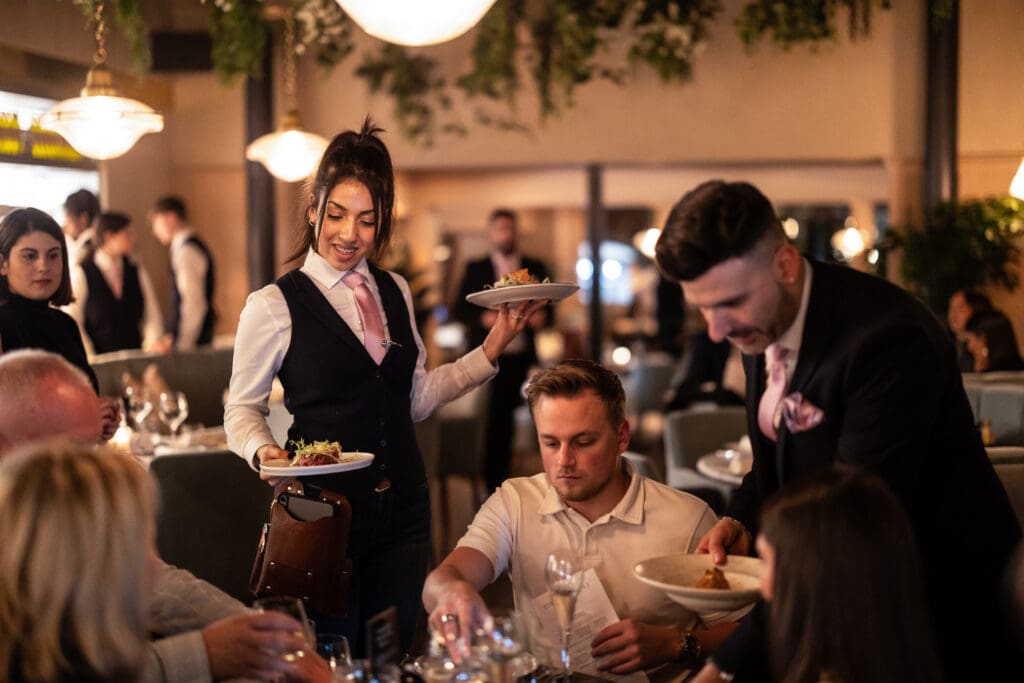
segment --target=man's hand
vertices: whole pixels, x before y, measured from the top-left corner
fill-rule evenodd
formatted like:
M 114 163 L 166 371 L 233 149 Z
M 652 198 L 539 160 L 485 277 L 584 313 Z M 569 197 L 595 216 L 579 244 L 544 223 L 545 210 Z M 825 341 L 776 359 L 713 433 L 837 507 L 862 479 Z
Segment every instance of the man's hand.
M 723 518 L 716 523 L 701 539 L 696 550 L 697 553 L 711 553 L 712 561 L 717 565 L 725 564 L 726 554 L 748 555 L 752 546 L 752 540 L 744 527 L 734 519 L 728 518 Z
M 113 436 L 120 424 L 121 399 L 109 396 L 99 396 L 99 402 L 102 426 L 100 443 L 108 441 Z
M 241 615 L 214 622 L 201 631 L 206 648 L 212 679 L 217 680 L 236 678 L 249 678 L 263 680 L 274 679 L 276 675 L 293 673 L 296 667 L 295 662 L 285 662 L 285 654 L 303 651 L 303 658 L 315 658 L 316 654 L 308 646 L 303 635 L 305 627 L 290 617 L 281 613 L 262 613 Z
M 432 632 L 439 634 L 443 637 L 445 645 L 456 663 L 460 663 L 464 657 L 469 655 L 474 627 L 483 625 L 490 614 L 481 596 L 468 581 L 450 581 L 445 585 L 445 589 L 428 619 Z
M 599 669 L 610 671 L 616 674 L 625 674 L 654 667 L 674 658 L 679 651 L 679 631 L 671 627 L 659 627 L 625 618 L 602 629 L 591 641 L 592 654 L 598 661 Z

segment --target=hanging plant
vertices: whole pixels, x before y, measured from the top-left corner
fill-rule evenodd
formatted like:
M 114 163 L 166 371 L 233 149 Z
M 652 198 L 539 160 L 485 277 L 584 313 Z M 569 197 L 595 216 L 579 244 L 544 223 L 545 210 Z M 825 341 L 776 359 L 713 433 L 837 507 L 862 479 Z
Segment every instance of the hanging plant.
M 787 50 L 798 43 L 815 45 L 827 40 L 834 40 L 836 35 L 836 13 L 839 8 L 846 8 L 848 16 L 848 33 L 851 40 L 868 36 L 870 32 L 872 11 L 874 6 L 890 10 L 890 0 L 791 0 L 784 2 L 761 0 L 746 4 L 735 24 L 742 41 L 749 47 L 768 36 L 779 47 Z
M 1013 292 L 1020 284 L 1019 262 L 1022 253 L 1020 239 L 1024 233 L 1024 202 L 1008 197 L 974 200 L 940 202 L 928 212 L 923 226 L 914 226 L 889 232 L 880 248 L 889 251 L 898 249 L 902 251 L 901 275 L 911 290 L 939 315 L 944 314 L 951 294 L 961 289 L 973 289 L 993 284 Z
M 104 3 L 105 21 L 110 22 L 112 18 L 129 46 L 134 71 L 140 76 L 144 74 L 151 64 L 151 55 L 149 45 L 149 31 L 142 13 L 141 0 L 110 0 Z M 94 20 L 99 0 L 72 0 L 89 20 L 90 31 L 95 29 Z

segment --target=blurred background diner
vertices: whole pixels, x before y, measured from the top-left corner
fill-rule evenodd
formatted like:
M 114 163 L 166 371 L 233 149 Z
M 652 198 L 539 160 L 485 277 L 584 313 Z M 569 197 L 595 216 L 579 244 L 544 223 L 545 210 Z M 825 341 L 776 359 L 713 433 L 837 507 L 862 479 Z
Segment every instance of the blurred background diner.
M 239 318 L 248 296 L 295 267 L 297 216 L 311 199 L 307 180 L 331 138 L 373 116 L 395 164 L 394 238 L 378 265 L 405 278 L 430 369 L 460 357 L 479 343 L 482 309 L 464 302 L 472 264 L 490 259 L 498 278 L 512 265 L 542 263 L 554 281 L 578 284 L 579 293 L 546 308 L 521 345 L 490 384 L 438 409 L 415 427 L 431 486 L 433 562 L 445 557 L 501 478 L 542 472 L 535 425 L 518 391 L 531 372 L 569 358 L 594 358 L 621 376 L 631 431 L 626 458 L 644 475 L 699 496 L 719 515 L 751 464 L 742 373 L 734 348 L 709 339 L 699 313 L 653 263 L 654 246 L 669 210 L 685 191 L 711 178 L 755 183 L 771 199 L 790 240 L 808 259 L 836 262 L 892 280 L 924 300 L 956 340 L 967 395 L 996 470 L 1024 520 L 1024 298 L 1020 285 L 1024 208 L 1024 54 L 1010 48 L 1024 32 L 1020 0 L 796 2 L 785 7 L 753 0 L 617 3 L 493 1 L 463 23 L 469 31 L 430 38 L 401 36 L 367 23 L 352 0 L 81 0 L 7 0 L 0 11 L 0 215 L 31 206 L 48 215 L 65 236 L 61 268 L 71 282 L 83 344 L 68 334 L 69 359 L 96 377 L 97 395 L 121 399 L 121 415 L 108 414 L 114 447 L 134 451 L 157 475 L 176 521 L 158 524 L 158 546 L 166 557 L 242 600 L 270 492 L 227 448 L 223 414 Z M 138 111 L 135 131 L 75 130 L 73 109 L 115 90 Z M 292 422 L 279 382 L 269 391 L 267 425 L 282 446 Z M 514 221 L 514 248 L 507 252 L 494 240 L 492 211 L 506 208 Z M 9 314 L 0 329 L 0 351 L 9 351 L 22 326 Z M 490 604 L 511 604 L 508 584 L 498 581 L 483 594 Z M 187 535 L 180 529 L 212 516 L 231 519 Z M 116 320 L 113 346 L 95 341 Z M 222 559 L 205 552 L 211 543 L 224 543 Z M 189 493 L 193 481 L 202 481 L 206 497 Z M 283 152 L 284 133 L 300 147 Z

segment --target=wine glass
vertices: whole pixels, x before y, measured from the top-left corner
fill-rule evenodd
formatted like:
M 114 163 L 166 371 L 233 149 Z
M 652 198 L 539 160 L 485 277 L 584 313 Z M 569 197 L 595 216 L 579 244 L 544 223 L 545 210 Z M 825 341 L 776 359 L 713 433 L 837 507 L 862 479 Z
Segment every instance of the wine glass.
M 316 641 L 309 629 L 309 623 L 301 599 L 293 597 L 276 596 L 256 599 L 253 603 L 254 609 L 261 613 L 274 611 L 288 615 L 302 625 L 302 630 L 296 634 L 304 639 L 308 648 Z M 282 657 L 286 662 L 293 662 L 305 655 L 302 649 L 294 652 L 285 653 Z
M 582 562 L 574 555 L 563 552 L 555 552 L 548 555 L 545 567 L 545 582 L 551 596 L 556 616 L 561 632 L 561 660 L 563 677 L 568 681 L 569 673 L 569 655 L 568 651 L 573 615 L 578 593 L 582 585 L 583 575 Z
M 177 391 L 168 391 L 160 393 L 158 403 L 158 410 L 160 418 L 168 425 L 172 437 L 176 437 L 180 427 L 187 417 L 189 412 L 188 402 L 183 392 Z
M 319 655 L 328 662 L 333 673 L 341 668 L 351 666 L 352 660 L 348 640 L 344 635 L 324 633 L 316 636 L 316 650 Z
M 145 421 L 152 411 L 153 405 L 148 399 L 144 390 L 128 385 L 124 387 L 123 394 L 125 413 L 138 432 L 145 432 Z

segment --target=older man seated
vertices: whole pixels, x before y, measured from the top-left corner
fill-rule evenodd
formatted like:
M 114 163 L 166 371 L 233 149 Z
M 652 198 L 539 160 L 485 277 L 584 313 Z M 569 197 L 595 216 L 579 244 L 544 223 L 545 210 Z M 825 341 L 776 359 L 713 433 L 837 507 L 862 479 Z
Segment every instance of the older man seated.
M 158 569 L 149 614 L 149 627 L 158 638 L 149 645 L 142 681 L 194 683 L 235 678 L 276 679 L 286 675 L 291 679 L 322 678 L 322 671 L 305 662 L 287 663 L 280 654 L 303 649 L 304 643 L 296 634 L 303 628 L 289 617 L 278 613 L 254 614 L 224 592 L 184 571 L 157 560 Z M 56 354 L 35 350 L 22 350 L 0 355 L 0 458 L 16 447 L 46 437 L 62 437 L 89 442 L 100 441 L 102 428 L 101 404 L 84 373 Z
M 585 567 L 593 569 L 619 620 L 604 626 L 591 640 L 591 653 L 601 670 L 621 674 L 658 668 L 659 679 L 694 666 L 735 628 L 732 622 L 704 629 L 696 614 L 675 603 L 662 592 L 640 582 L 631 571 L 634 564 L 642 559 L 674 552 L 693 551 L 701 536 L 717 522 L 716 516 L 701 499 L 642 477 L 621 456 L 629 443 L 629 424 L 624 417 L 624 392 L 616 375 L 593 361 L 565 361 L 534 376 L 525 390 L 537 430 L 545 473 L 507 480 L 485 503 L 454 551 L 426 579 L 423 598 L 433 628 L 443 634 L 451 615 L 457 617 L 463 636 L 489 613 L 478 591 L 510 568 L 516 609 L 529 613 L 535 609 L 534 601 L 546 592 L 544 569 L 547 554 L 562 550 L 581 556 Z M 447 633 L 452 645 L 459 639 Z

